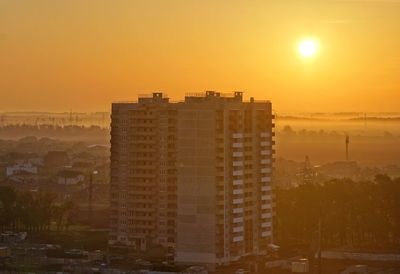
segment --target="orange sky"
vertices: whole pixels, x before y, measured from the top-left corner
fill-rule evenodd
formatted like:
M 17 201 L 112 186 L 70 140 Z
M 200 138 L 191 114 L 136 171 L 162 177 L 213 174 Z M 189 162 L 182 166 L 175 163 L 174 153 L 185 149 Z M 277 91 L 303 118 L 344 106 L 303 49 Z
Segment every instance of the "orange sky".
M 185 93 L 207 90 L 231 91 L 242 90 L 248 96 L 272 100 L 276 111 L 284 112 L 305 111 L 400 111 L 400 2 L 393 0 L 342 0 L 279 0 L 275 1 L 201 0 L 125 0 L 40 0 L 0 0 L 0 111 L 101 111 L 108 110 L 113 100 L 134 100 L 138 94 L 161 90 L 174 99 L 180 99 Z M 295 47 L 298 41 L 307 36 L 319 38 L 321 45 L 320 53 L 313 60 L 305 61 L 299 57 Z

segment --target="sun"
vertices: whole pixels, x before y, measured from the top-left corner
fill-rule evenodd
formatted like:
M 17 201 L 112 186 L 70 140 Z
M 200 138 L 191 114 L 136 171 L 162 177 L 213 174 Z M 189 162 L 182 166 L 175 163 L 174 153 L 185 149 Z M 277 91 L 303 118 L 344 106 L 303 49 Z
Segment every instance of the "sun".
M 317 53 L 319 49 L 319 44 L 317 40 L 312 38 L 309 38 L 301 40 L 298 46 L 298 50 L 300 55 L 305 58 L 309 58 L 314 57 Z

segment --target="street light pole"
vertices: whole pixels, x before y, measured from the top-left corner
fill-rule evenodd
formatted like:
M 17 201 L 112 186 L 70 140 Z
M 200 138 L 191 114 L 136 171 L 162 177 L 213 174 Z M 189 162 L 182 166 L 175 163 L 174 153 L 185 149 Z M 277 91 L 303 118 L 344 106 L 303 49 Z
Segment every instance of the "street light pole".
M 93 175 L 97 175 L 95 174 L 99 173 L 95 170 L 90 173 L 89 182 L 89 197 L 88 214 L 88 218 L 89 228 L 91 228 L 92 224 L 92 207 L 93 189 Z
M 318 222 L 318 274 L 321 274 L 322 272 L 322 256 L 321 251 L 322 233 L 321 216 L 321 214 L 320 214 Z

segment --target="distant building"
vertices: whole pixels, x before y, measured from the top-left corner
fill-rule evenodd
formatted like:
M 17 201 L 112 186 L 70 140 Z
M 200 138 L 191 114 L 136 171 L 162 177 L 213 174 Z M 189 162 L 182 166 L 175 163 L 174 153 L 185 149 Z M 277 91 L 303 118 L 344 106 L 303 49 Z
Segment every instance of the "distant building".
M 318 172 L 330 177 L 335 178 L 353 178 L 359 176 L 361 172 L 361 169 L 357 162 L 353 161 L 339 161 L 337 162 L 327 163 L 323 165 L 317 167 L 316 169 Z
M 33 165 L 31 162 L 23 162 L 21 163 L 17 163 L 6 168 L 6 176 L 11 176 L 21 171 L 27 172 L 33 174 L 37 174 L 38 172 L 38 167 Z
M 85 179 L 85 177 L 81 172 L 73 170 L 62 170 L 57 173 L 56 178 L 57 183 L 61 185 L 75 185 L 84 181 Z
M 243 102 L 242 92 L 235 92 L 232 96 L 210 91 L 205 94 L 194 94 L 186 96 L 184 102 L 172 103 L 161 93 L 155 93 L 149 97 L 139 97 L 138 103 L 113 103 L 112 108 L 111 141 L 111 230 L 109 244 L 114 245 L 129 245 L 143 250 L 153 244 L 160 244 L 174 251 L 176 261 L 183 263 L 221 265 L 235 261 L 244 256 L 265 254 L 269 244 L 273 243 L 274 197 L 271 182 L 273 155 L 273 117 L 270 101 L 257 101 Z
M 39 179 L 38 175 L 34 173 L 29 172 L 24 170 L 19 170 L 21 171 L 16 171 L 11 175 L 7 177 L 11 182 L 20 183 L 36 183 Z
M 0 234 L 0 242 L 3 243 L 14 243 L 22 241 L 26 240 L 27 234 L 26 232 L 19 232 L 5 231 Z

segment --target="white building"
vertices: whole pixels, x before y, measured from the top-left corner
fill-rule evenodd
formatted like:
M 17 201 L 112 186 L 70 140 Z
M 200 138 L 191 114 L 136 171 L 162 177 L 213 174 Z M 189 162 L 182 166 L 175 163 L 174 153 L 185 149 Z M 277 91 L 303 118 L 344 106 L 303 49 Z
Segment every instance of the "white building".
M 17 163 L 6 168 L 6 176 L 11 176 L 21 171 L 30 172 L 28 173 L 37 174 L 38 172 L 38 167 L 33 165 L 31 162 L 23 162 L 21 163 Z
M 84 181 L 85 180 L 85 176 L 80 172 L 72 170 L 63 170 L 57 173 L 57 182 L 58 184 L 67 185 L 75 185 Z

